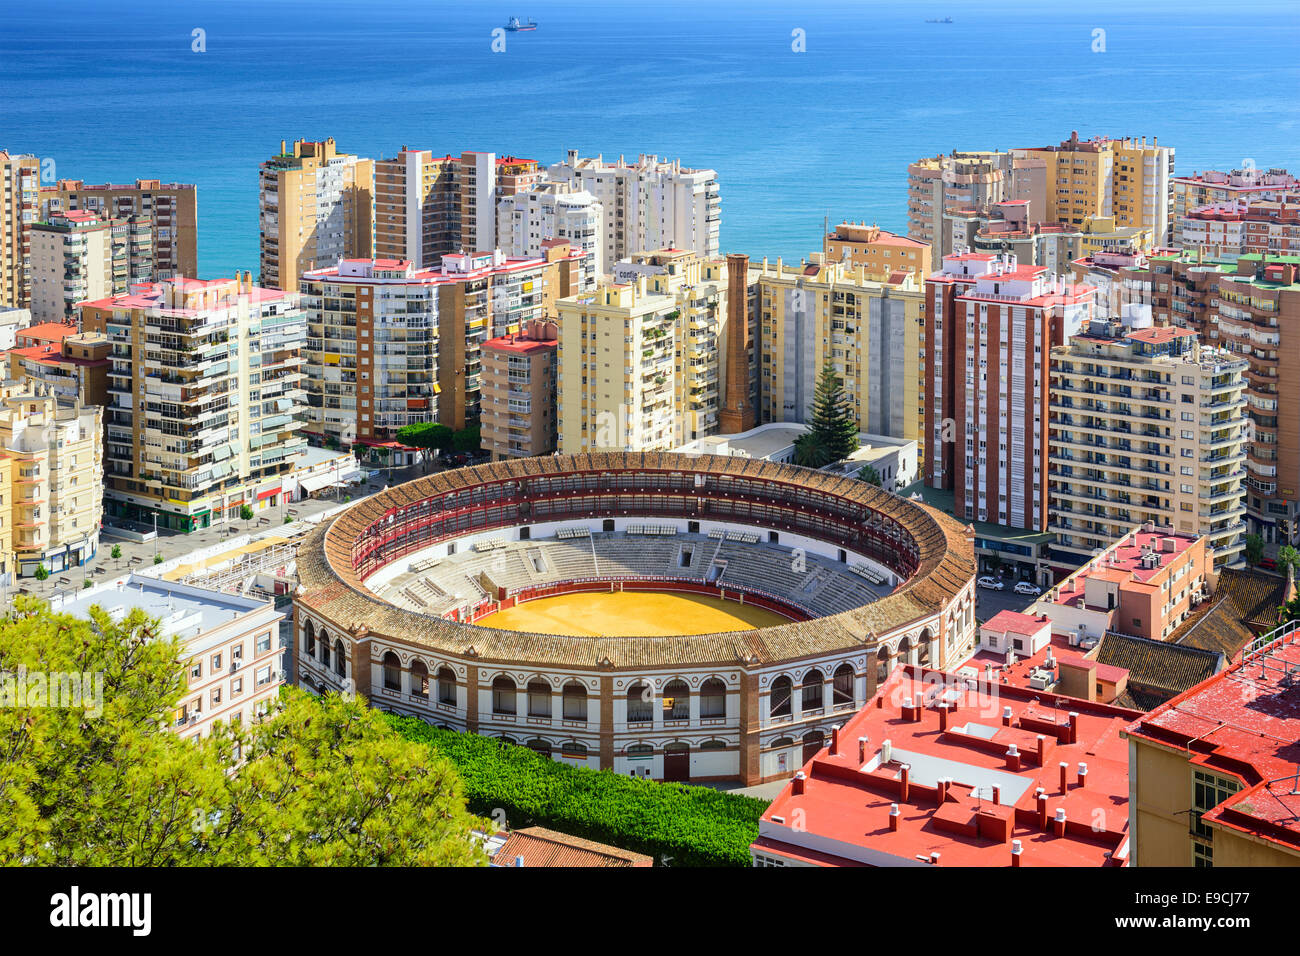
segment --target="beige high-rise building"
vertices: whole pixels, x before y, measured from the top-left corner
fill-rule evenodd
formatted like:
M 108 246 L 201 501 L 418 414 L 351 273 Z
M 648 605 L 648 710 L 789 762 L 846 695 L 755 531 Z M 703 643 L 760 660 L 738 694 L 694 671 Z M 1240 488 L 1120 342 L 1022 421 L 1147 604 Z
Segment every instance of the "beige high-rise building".
M 616 265 L 613 281 L 557 303 L 560 330 L 558 403 L 561 454 L 600 450 L 668 450 L 718 431 L 720 398 L 725 390 L 728 277 L 725 259 L 703 259 L 682 250 L 660 250 Z
M 1056 550 L 1083 560 L 1126 534 L 1133 525 L 1149 523 L 1204 538 L 1216 565 L 1239 563 L 1244 545 L 1245 515 L 1246 360 L 1221 349 L 1201 345 L 1193 331 L 1173 327 L 1132 329 L 1115 321 L 1093 320 L 1065 345 L 1051 349 L 1049 468 L 1050 530 L 1057 534 Z
M 1090 217 L 1113 217 L 1116 226 L 1149 227 L 1157 244 L 1168 240 L 1174 209 L 1171 183 L 1174 169 L 1174 148 L 1158 146 L 1158 140 L 1094 138 L 1082 141 L 1074 131 L 1069 139 L 1053 147 L 1041 147 L 1013 150 L 1014 155 L 1040 158 L 1046 161 L 1047 219 L 1081 227 Z
M 80 180 L 61 180 L 54 186 L 40 188 L 40 216 L 47 219 L 57 214 L 81 210 L 95 213 L 104 218 L 134 220 L 137 233 L 136 242 L 151 247 L 152 257 L 149 274 L 133 274 L 130 281 L 147 281 L 198 274 L 197 245 L 197 188 L 194 184 L 166 183 L 153 179 L 138 179 L 132 184 L 114 184 L 86 185 Z
M 132 282 L 148 282 L 154 273 L 153 262 L 152 231 L 148 219 L 109 219 L 91 211 L 79 210 L 52 214 L 47 221 L 35 224 L 31 231 L 32 268 L 31 311 L 35 322 L 62 322 L 77 317 L 76 303 L 126 292 Z
M 11 573 L 30 578 L 40 566 L 53 573 L 80 565 L 92 558 L 99 547 L 103 485 L 102 440 L 103 409 L 72 398 L 58 397 L 50 386 L 31 381 L 0 381 L 0 459 L 5 460 L 0 472 L 0 546 L 11 550 L 0 551 L 0 577 Z
M 860 432 L 921 441 L 924 400 L 921 371 L 921 333 L 925 296 L 910 272 L 896 285 L 874 280 L 870 269 L 841 262 L 827 262 L 818 254 L 811 262 L 788 266 L 781 260 L 750 264 L 749 280 L 755 284 L 760 342 L 759 421 L 805 423 L 810 419 L 817 380 L 825 364 L 833 367 L 858 418 Z
M 945 239 L 944 214 L 954 208 L 984 209 L 1001 202 L 1022 201 L 1026 203 L 1026 214 L 1033 221 L 1047 218 L 1048 208 L 1045 160 L 1030 156 L 1017 156 L 1004 152 L 974 151 L 955 151 L 950 155 L 940 155 L 916 161 L 908 166 L 908 237 L 930 245 L 932 261 L 938 262 L 953 249 Z
M 308 325 L 297 294 L 256 287 L 247 271 L 232 279 L 204 280 L 180 279 L 134 286 L 128 294 L 81 304 L 83 330 L 106 333 L 112 347 L 105 426 L 106 462 L 105 506 L 112 515 L 147 524 L 157 517 L 158 527 L 188 532 L 239 520 L 245 505 L 255 513 L 276 507 L 281 501 L 283 479 L 307 445 L 297 433 L 306 407 L 300 365 Z
M 281 153 L 262 164 L 260 173 L 259 214 L 261 237 L 261 285 L 295 293 L 300 276 L 307 272 L 336 265 L 340 259 L 372 257 L 374 241 L 374 211 L 375 169 L 373 160 L 337 152 L 333 138 L 320 142 L 295 141 L 290 152 L 282 140 Z
M 0 307 L 28 308 L 30 295 L 30 228 L 39 219 L 38 200 L 40 162 L 34 155 L 16 155 L 0 150 Z

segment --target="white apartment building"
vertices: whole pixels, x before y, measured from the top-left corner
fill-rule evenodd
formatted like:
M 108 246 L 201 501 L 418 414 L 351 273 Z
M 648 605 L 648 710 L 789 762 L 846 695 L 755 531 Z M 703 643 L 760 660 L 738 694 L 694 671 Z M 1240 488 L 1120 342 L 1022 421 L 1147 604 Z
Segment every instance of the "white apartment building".
M 1057 550 L 1084 559 L 1125 535 L 1133 525 L 1151 522 L 1184 534 L 1204 537 L 1217 565 L 1238 563 L 1244 546 L 1245 514 L 1246 362 L 1221 349 L 1201 346 L 1194 331 L 1175 327 L 1133 329 L 1115 321 L 1096 320 L 1051 353 L 1050 468 L 1051 531 L 1057 535 Z
M 583 289 L 593 287 L 597 279 L 606 274 L 604 207 L 590 192 L 573 190 L 565 183 L 543 183 L 528 191 L 502 197 L 497 207 L 497 241 L 501 252 L 509 256 L 535 258 L 544 256 L 543 242 L 553 239 L 562 239 L 587 255 L 584 261 L 581 281 Z
M 195 738 L 209 734 L 217 723 L 236 725 L 253 722 L 272 708 L 283 680 L 282 651 L 278 635 L 281 616 L 270 601 L 204 589 L 190 585 L 135 574 L 72 594 L 68 597 L 56 595 L 51 603 L 55 610 L 88 619 L 91 606 L 97 606 L 118 621 L 138 608 L 160 622 L 159 636 L 163 639 L 178 637 L 182 644 L 181 658 L 186 674 L 186 686 L 178 706 L 171 716 L 171 727 L 180 737 Z
M 637 253 L 663 249 L 688 250 L 706 259 L 719 256 L 720 203 L 716 171 L 709 169 L 688 169 L 678 161 L 642 154 L 634 164 L 625 162 L 621 156 L 616 163 L 606 163 L 601 156 L 580 159 L 576 150 L 570 150 L 565 161 L 549 167 L 548 180 L 568 184 L 572 190 L 589 192 L 604 209 L 604 263 L 613 263 Z

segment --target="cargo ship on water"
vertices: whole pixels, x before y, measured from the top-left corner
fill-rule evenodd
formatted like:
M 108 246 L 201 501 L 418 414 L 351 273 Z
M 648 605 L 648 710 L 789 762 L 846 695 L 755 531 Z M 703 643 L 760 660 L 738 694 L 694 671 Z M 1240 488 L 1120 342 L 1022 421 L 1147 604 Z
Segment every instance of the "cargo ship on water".
M 538 24 L 534 21 L 521 22 L 518 17 L 511 17 L 505 28 L 508 32 L 525 32 L 537 30 Z

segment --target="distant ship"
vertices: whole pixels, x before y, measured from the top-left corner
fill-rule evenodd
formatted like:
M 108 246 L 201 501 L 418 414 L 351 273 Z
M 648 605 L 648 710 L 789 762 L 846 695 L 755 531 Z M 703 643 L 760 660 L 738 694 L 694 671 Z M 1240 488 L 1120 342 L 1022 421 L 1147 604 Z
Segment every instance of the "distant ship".
M 928 19 L 925 21 L 926 23 L 949 24 L 953 23 L 952 17 L 946 17 L 941 19 Z
M 518 17 L 511 17 L 505 28 L 509 32 L 521 32 L 534 31 L 538 28 L 538 24 L 534 21 L 530 20 L 523 24 Z

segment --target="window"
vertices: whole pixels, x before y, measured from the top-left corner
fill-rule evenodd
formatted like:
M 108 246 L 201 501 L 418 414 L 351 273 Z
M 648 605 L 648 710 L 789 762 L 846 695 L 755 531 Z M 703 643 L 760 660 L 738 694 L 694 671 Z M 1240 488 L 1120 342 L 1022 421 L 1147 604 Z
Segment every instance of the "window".
M 645 722 L 653 721 L 653 696 L 648 685 L 643 683 L 638 683 L 629 688 L 626 695 L 627 719 L 628 723 Z
M 721 718 L 726 716 L 726 687 L 723 681 L 717 678 L 710 678 L 702 684 L 700 699 L 700 717 L 705 718 Z
M 195 661 L 192 665 L 190 671 L 190 680 L 197 680 L 201 678 L 202 674 L 202 666 L 201 661 Z
M 215 708 L 222 700 L 222 689 L 218 687 L 212 689 L 210 697 L 212 706 Z
M 823 687 L 824 679 L 821 671 L 817 669 L 812 669 L 805 674 L 801 687 L 801 706 L 805 711 L 822 707 L 823 703 Z
M 456 702 L 456 677 L 449 667 L 444 666 L 440 668 L 437 675 L 438 685 L 438 702 L 442 704 L 454 706 Z
M 513 680 L 507 677 L 497 677 L 492 684 L 493 713 L 497 714 L 516 715 L 516 686 Z
M 841 665 L 834 673 L 832 690 L 834 707 L 852 705 L 855 701 L 855 676 L 852 666 L 846 663 Z
M 234 645 L 231 649 L 231 654 L 232 662 L 238 662 L 242 660 L 242 652 L 243 644 L 241 643 Z
M 256 640 L 256 649 L 258 653 L 269 651 L 271 647 L 271 632 L 267 631 L 259 635 Z M 314 652 L 314 638 L 310 638 L 313 646 L 309 646 L 309 652 Z
M 1193 770 L 1193 791 L 1192 828 L 1195 835 L 1208 840 L 1212 838 L 1212 831 L 1200 821 L 1202 814 L 1214 808 L 1237 792 L 1241 785 L 1236 781 L 1199 770 Z
M 216 653 L 211 656 L 211 667 L 213 672 L 221 671 L 222 663 L 222 653 Z
M 690 696 L 689 688 L 683 680 L 675 679 L 667 684 L 663 692 L 663 716 L 665 720 L 684 720 L 689 718 L 690 714 L 689 702 Z
M 580 721 L 585 722 L 587 718 L 587 693 L 585 687 L 575 682 L 571 682 L 564 687 L 562 693 L 563 719 L 567 721 Z
M 587 746 L 577 742 L 567 742 L 561 745 L 561 756 L 579 759 L 585 759 L 588 752 Z
M 411 666 L 411 693 L 427 700 L 429 695 L 429 675 L 427 666 L 423 661 L 415 660 Z
M 272 677 L 271 676 L 272 670 L 270 666 L 265 666 L 257 670 L 255 675 L 256 681 L 256 686 L 261 687 L 267 684 L 271 683 Z
M 342 677 L 346 677 L 346 661 L 343 642 L 341 638 L 335 640 L 335 671 L 338 676 Z
M 549 684 L 541 680 L 533 680 L 528 683 L 527 690 L 528 717 L 550 718 L 552 705 L 552 690 Z
M 242 677 L 237 677 L 232 680 L 231 685 L 232 697 L 236 697 L 242 694 Z
M 770 697 L 770 716 L 775 717 L 787 717 L 792 715 L 792 683 L 789 677 L 782 675 L 773 681 Z
M 382 664 L 383 668 L 383 687 L 387 690 L 401 691 L 401 666 L 397 655 L 390 651 L 384 655 Z

